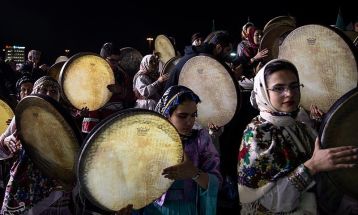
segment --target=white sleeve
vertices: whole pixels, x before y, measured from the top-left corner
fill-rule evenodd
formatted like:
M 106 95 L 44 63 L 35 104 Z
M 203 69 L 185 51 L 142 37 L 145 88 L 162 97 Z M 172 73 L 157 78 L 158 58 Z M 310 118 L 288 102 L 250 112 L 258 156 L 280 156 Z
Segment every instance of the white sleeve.
M 288 212 L 293 210 L 298 207 L 301 193 L 299 191 L 288 179 L 288 177 L 285 177 L 280 179 L 275 183 L 277 184 L 259 200 L 261 205 L 265 207 L 267 209 L 272 212 Z
M 299 206 L 301 199 L 300 200 L 301 194 L 311 187 L 315 183 L 307 168 L 302 164 L 301 164 L 292 172 L 287 176 L 280 179 L 276 182 L 275 186 L 272 187 L 270 191 L 265 194 L 259 201 L 262 206 L 269 210 L 273 212 L 289 212 L 295 209 Z
M 148 98 L 151 96 L 155 95 L 158 91 L 159 85 L 159 81 L 156 81 L 152 83 L 151 84 L 149 78 L 145 77 L 144 75 L 140 75 L 136 80 L 135 87 L 141 95 L 142 96 L 146 98 Z

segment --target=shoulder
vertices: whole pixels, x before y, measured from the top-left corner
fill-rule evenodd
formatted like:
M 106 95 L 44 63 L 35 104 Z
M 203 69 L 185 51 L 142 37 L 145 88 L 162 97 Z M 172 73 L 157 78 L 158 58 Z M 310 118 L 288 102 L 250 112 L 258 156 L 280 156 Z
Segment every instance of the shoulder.
M 258 115 L 257 117 L 253 118 L 251 122 L 246 128 L 244 132 L 243 137 L 242 144 L 245 145 L 256 145 L 259 143 L 263 143 L 267 142 L 268 147 L 270 144 L 272 139 L 272 135 L 277 129 L 272 123 L 268 122 Z M 267 144 L 259 144 L 262 145 L 260 146 L 266 148 L 263 146 Z

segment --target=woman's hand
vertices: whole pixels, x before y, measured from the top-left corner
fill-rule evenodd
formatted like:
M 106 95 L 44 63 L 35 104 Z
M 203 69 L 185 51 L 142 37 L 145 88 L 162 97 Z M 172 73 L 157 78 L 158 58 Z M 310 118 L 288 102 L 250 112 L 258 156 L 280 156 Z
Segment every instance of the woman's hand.
M 173 180 L 177 180 L 190 179 L 195 176 L 195 175 L 198 171 L 198 168 L 194 166 L 192 162 L 188 157 L 184 151 L 184 161 L 181 163 L 164 169 L 162 173 L 163 176 L 164 174 L 164 177 Z
M 164 75 L 160 75 L 160 77 L 158 79 L 159 82 L 162 83 L 167 80 L 168 80 L 169 76 L 168 74 L 162 74 Z
M 314 120 L 319 120 L 323 117 L 324 113 L 323 111 L 319 109 L 316 105 L 311 105 L 310 108 L 310 118 Z
M 130 215 L 132 211 L 133 207 L 133 206 L 134 205 L 130 204 L 128 205 L 115 213 L 115 215 Z
M 4 145 L 7 150 L 11 153 L 15 153 L 22 148 L 20 140 L 18 140 L 17 136 L 17 132 L 15 131 L 14 133 L 4 139 Z
M 7 125 L 10 125 L 12 120 L 13 119 L 8 119 L 6 122 Z
M 320 149 L 320 142 L 318 137 L 315 142 L 315 148 L 312 157 L 307 161 L 304 164 L 309 170 L 312 176 L 313 175 L 319 172 L 336 170 L 337 169 L 351 168 L 356 166 L 358 163 L 358 148 L 353 146 L 346 146 L 324 149 Z
M 269 52 L 267 48 L 266 48 L 262 50 L 257 53 L 254 58 L 255 61 L 259 61 L 264 58 L 268 56 L 268 52 Z

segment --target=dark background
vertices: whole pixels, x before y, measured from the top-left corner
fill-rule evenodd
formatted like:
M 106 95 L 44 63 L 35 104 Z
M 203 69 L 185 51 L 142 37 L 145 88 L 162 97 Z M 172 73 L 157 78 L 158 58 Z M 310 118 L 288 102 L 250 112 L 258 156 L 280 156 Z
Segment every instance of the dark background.
M 357 4 L 353 1 L 349 4 L 342 1 L 335 3 L 316 3 L 312 1 L 291 2 L 287 1 L 229 1 L 225 0 L 191 1 L 167 1 L 111 0 L 89 1 L 77 0 L 48 1 L 30 0 L 26 1 L 16 0 L 1 0 L 0 7 L 1 28 L 0 33 L 0 44 L 3 48 L 5 44 L 25 46 L 26 52 L 32 49 L 38 49 L 43 52 L 42 61 L 51 65 L 59 55 L 63 55 L 65 49 L 71 49 L 70 55 L 83 51 L 87 51 L 99 53 L 101 47 L 104 42 L 113 41 L 124 47 L 131 46 L 141 51 L 143 55 L 149 53 L 149 46 L 146 37 L 154 37 L 161 34 L 175 37 L 177 49 L 181 52 L 189 42 L 192 34 L 199 31 L 207 35 L 212 29 L 212 20 L 215 20 L 215 30 L 228 30 L 239 43 L 241 27 L 247 22 L 248 17 L 257 26 L 261 28 L 271 19 L 280 15 L 290 15 L 296 17 L 298 27 L 305 24 L 317 24 L 330 25 L 335 24 L 339 8 L 343 11 L 346 20 L 355 18 L 358 12 Z

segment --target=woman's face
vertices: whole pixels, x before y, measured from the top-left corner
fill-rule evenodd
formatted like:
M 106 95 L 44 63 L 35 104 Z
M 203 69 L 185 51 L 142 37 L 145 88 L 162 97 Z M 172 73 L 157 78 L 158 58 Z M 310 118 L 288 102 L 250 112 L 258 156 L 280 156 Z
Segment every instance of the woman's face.
M 40 86 L 35 93 L 49 96 L 58 101 L 59 101 L 60 97 L 60 93 L 58 88 L 52 86 L 46 85 L 42 85 L 44 86 Z
M 159 62 L 157 58 L 153 55 L 150 59 L 149 62 L 148 68 L 150 72 L 153 72 L 157 70 L 159 65 Z
M 254 38 L 253 36 L 254 42 L 257 46 L 258 45 L 260 44 L 262 34 L 261 30 L 256 30 L 254 33 Z
M 185 135 L 189 135 L 191 132 L 194 125 L 195 120 L 197 116 L 197 104 L 193 101 L 185 101 L 177 107 L 169 118 L 169 120 L 176 128 L 180 134 Z
M 297 110 L 300 100 L 300 85 L 296 76 L 294 73 L 288 70 L 281 70 L 275 72 L 268 77 L 266 81 L 268 92 L 269 98 L 272 105 L 275 109 L 281 112 L 292 112 Z
M 26 83 L 22 83 L 20 89 L 19 96 L 20 94 L 20 100 L 21 100 L 25 97 L 31 94 L 33 87 L 33 83 L 29 82 L 24 82 Z

